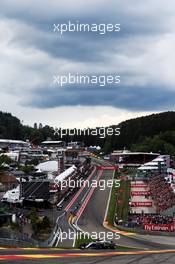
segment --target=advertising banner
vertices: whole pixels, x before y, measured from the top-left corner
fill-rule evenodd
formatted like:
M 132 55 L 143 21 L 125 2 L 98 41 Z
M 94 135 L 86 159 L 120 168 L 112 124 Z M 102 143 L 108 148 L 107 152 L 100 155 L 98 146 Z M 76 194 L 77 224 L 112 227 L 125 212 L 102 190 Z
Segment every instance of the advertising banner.
M 131 206 L 136 207 L 152 207 L 152 202 L 150 201 L 146 202 L 131 202 Z
M 174 232 L 175 230 L 175 225 L 171 224 L 145 224 L 144 226 L 144 230 L 151 231 L 159 231 Z
M 143 196 L 150 195 L 150 192 L 148 191 L 132 191 L 131 194 L 131 196 Z
M 118 166 L 97 166 L 97 169 L 100 170 L 118 170 Z
M 132 183 L 131 188 L 147 188 L 149 186 L 145 184 L 133 184 Z

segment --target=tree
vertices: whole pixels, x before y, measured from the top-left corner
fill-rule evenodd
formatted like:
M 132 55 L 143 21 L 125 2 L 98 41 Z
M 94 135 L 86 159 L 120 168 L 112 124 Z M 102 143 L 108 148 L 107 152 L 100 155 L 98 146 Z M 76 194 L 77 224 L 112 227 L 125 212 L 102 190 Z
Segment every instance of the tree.
M 31 210 L 30 214 L 29 215 L 29 219 L 30 219 L 32 224 L 36 223 L 38 221 L 38 217 L 36 208 L 32 207 Z
M 44 216 L 42 223 L 42 229 L 46 229 L 50 227 L 51 226 L 49 218 L 46 216 Z

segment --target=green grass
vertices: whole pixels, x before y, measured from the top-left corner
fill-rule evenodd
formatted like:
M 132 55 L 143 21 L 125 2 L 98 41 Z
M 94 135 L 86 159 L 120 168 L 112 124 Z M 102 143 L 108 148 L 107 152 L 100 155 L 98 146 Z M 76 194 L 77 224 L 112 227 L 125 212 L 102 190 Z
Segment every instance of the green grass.
M 92 242 L 96 241 L 88 237 L 83 237 L 85 238 L 80 238 L 76 239 L 75 248 L 79 248 L 81 244 L 85 243 L 86 245 L 90 243 L 91 242 Z M 135 248 L 124 246 L 117 245 L 115 249 L 117 251 L 128 251 L 135 250 L 139 250 L 139 248 Z
M 137 248 L 133 247 L 132 249 L 132 247 L 122 246 L 117 245 L 116 250 L 119 251 L 119 250 L 124 251 L 138 250 L 144 250 L 141 248 Z
M 90 238 L 88 237 L 90 236 L 86 236 L 84 237 L 78 238 L 76 239 L 75 248 L 79 248 L 82 243 L 83 245 L 83 243 L 87 245 L 88 244 L 91 242 L 93 242 L 97 241 Z M 136 250 L 136 248 L 129 247 L 117 245 L 115 250 L 120 251 L 127 251 Z
M 85 243 L 86 244 L 87 244 L 94 241 L 94 240 L 87 235 L 85 235 L 81 234 L 81 236 L 76 238 L 75 247 L 78 248 L 80 247 L 80 245 Z
M 108 223 L 111 225 L 113 225 L 114 221 L 114 218 L 116 210 L 116 196 L 117 198 L 116 193 L 117 193 L 119 188 L 115 186 L 115 185 L 114 183 L 112 188 L 110 200 L 108 211 L 107 218 Z M 114 179 L 117 179 L 118 178 L 120 174 L 117 172 L 115 172 Z
M 121 185 L 120 189 L 124 191 L 120 192 L 118 192 L 118 201 L 121 201 L 121 203 L 118 203 L 117 206 L 117 212 L 118 218 L 123 220 L 123 222 L 126 222 L 128 215 L 129 204 L 130 190 L 130 182 L 128 181 L 121 181 Z
M 122 180 L 120 183 L 120 188 L 116 187 L 115 184 L 114 184 L 112 188 L 110 202 L 108 210 L 107 220 L 110 225 L 112 225 L 114 224 L 114 220 L 115 214 L 117 211 L 118 218 L 123 220 L 123 222 L 126 222 L 128 215 L 129 204 L 130 192 L 130 183 L 131 182 Z M 114 178 L 118 178 L 119 174 L 119 173 L 116 172 Z M 117 203 L 117 198 L 118 196 L 118 201 L 121 201 L 121 203 Z M 120 190 L 124 190 L 122 192 L 118 191 Z

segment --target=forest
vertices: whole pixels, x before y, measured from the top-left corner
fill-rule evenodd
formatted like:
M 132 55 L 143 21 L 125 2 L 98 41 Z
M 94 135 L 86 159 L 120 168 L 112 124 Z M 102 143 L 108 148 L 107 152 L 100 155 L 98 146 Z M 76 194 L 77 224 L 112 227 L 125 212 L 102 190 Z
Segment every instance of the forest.
M 47 125 L 43 127 L 32 127 L 24 125 L 21 122 L 18 118 L 13 116 L 10 113 L 0 112 L 0 139 L 15 139 L 28 140 L 35 145 L 39 144 L 43 141 L 48 139 L 51 140 L 65 140 L 66 142 L 71 141 L 83 141 L 86 146 L 94 146 L 100 145 L 105 153 L 109 153 L 113 150 L 129 149 L 135 151 L 146 151 L 159 152 L 171 154 L 175 154 L 175 112 L 169 111 L 170 112 L 165 112 L 132 119 L 110 126 L 114 130 L 119 127 L 120 129 L 120 135 L 113 135 L 102 138 L 98 135 L 93 135 L 93 133 L 89 135 L 80 134 L 71 136 L 67 135 L 60 139 L 59 135 L 55 133 L 55 129 L 51 126 Z

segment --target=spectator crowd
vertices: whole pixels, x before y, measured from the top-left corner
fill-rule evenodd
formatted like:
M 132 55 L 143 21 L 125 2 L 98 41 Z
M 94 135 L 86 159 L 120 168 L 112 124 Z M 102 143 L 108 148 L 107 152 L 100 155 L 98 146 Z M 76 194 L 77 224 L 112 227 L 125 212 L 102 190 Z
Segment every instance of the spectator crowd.
M 167 216 L 163 216 L 159 214 L 145 214 L 147 215 L 141 214 L 131 214 L 133 215 L 129 215 L 128 220 L 128 226 L 131 227 L 144 227 L 145 224 L 153 224 L 157 225 L 168 224 L 175 224 L 175 217 Z
M 152 176 L 149 181 L 150 196 L 151 196 L 154 201 L 157 211 L 158 214 L 171 207 L 175 206 L 175 194 L 172 189 L 170 184 L 165 180 L 163 176 Z

